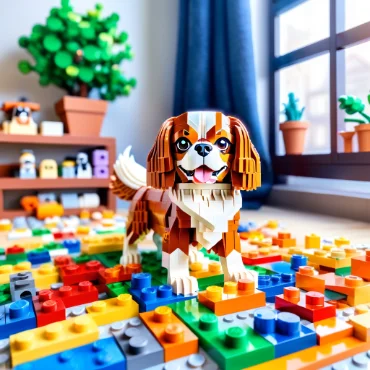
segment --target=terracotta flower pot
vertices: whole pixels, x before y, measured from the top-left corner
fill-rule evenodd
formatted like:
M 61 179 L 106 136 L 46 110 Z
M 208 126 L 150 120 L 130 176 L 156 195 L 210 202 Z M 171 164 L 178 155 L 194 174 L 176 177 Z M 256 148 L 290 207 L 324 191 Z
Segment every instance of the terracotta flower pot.
M 337 133 L 343 138 L 344 142 L 344 153 L 352 153 L 353 149 L 352 139 L 355 134 L 355 132 L 353 131 L 344 131 Z
M 65 96 L 55 104 L 55 109 L 61 120 L 64 122 L 67 133 L 73 136 L 83 136 L 96 137 L 100 135 L 100 133 L 108 104 L 107 101 L 101 100 L 97 100 L 79 97 L 69 96 Z
M 362 152 L 369 152 L 370 150 L 370 124 L 359 124 L 361 125 L 356 125 L 354 128 L 357 134 L 358 139 L 359 151 Z
M 306 132 L 308 128 L 309 124 L 308 122 L 296 121 L 286 121 L 288 122 L 281 123 L 279 127 L 282 132 L 285 146 L 286 154 L 289 155 L 300 155 L 303 153 L 305 141 Z

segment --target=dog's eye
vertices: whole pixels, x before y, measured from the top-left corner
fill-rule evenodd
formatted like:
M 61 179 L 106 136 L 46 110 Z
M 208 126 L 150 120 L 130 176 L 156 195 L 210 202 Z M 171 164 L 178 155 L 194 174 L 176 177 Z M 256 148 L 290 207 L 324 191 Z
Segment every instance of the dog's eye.
M 180 152 L 184 152 L 188 150 L 191 146 L 192 145 L 190 141 L 186 138 L 182 137 L 176 141 L 176 147 Z
M 219 138 L 215 143 L 215 144 L 222 152 L 227 151 L 231 144 L 229 140 L 226 138 Z

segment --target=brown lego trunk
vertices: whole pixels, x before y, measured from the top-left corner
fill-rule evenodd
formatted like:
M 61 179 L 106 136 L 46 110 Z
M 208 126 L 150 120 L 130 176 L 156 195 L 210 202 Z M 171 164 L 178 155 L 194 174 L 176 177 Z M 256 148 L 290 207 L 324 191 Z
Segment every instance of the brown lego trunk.
M 307 122 L 297 121 L 289 121 L 280 124 L 280 130 L 282 131 L 286 153 L 286 155 L 300 155 L 303 153 L 306 133 L 309 125 Z
M 99 137 L 108 104 L 105 100 L 97 100 L 79 97 L 69 96 L 65 96 L 55 104 L 55 108 L 56 112 L 65 125 L 66 132 L 73 136 L 80 136 Z
M 369 152 L 370 150 L 370 124 L 361 124 L 354 127 L 357 134 L 358 139 L 359 151 L 362 152 Z

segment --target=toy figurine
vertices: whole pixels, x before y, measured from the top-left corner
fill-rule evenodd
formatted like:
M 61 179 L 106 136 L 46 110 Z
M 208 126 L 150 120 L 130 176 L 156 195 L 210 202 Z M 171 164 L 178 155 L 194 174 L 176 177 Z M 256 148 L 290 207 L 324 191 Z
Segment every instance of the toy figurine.
M 57 163 L 55 160 L 51 159 L 45 159 L 40 162 L 39 169 L 39 174 L 40 178 L 47 179 L 54 179 L 58 178 L 58 168 Z
M 74 160 L 67 159 L 62 162 L 62 177 L 65 178 L 74 178 L 76 177 L 75 162 Z
M 10 118 L 2 123 L 3 132 L 6 134 L 37 135 L 37 125 L 34 121 L 32 117 L 32 111 L 37 111 L 41 108 L 39 104 L 23 101 L 16 102 L 5 102 L 2 107 L 2 109 L 6 114 Z
M 34 179 L 37 177 L 36 174 L 36 160 L 34 154 L 32 150 L 23 150 L 19 160 L 20 164 L 20 166 L 19 177 L 23 179 Z
M 219 255 L 226 281 L 237 281 L 244 278 L 256 281 L 258 273 L 246 270 L 242 262 L 240 240 L 237 232 L 242 204 L 241 190 L 253 190 L 261 185 L 260 158 L 249 137 L 247 130 L 241 121 L 233 117 L 228 117 L 219 112 L 189 112 L 168 120 L 163 123 L 154 145 L 147 158 L 147 171 L 135 162 L 129 148 L 118 158 L 114 166 L 114 174 L 110 186 L 114 194 L 123 199 L 132 201 L 127 224 L 127 234 L 121 260 L 122 265 L 140 262 L 137 247 L 140 238 L 151 230 L 163 237 L 162 265 L 168 269 L 168 281 L 172 286 L 176 294 L 193 294 L 199 289 L 196 278 L 189 276 L 189 255 L 197 252 L 202 247 Z
M 76 163 L 76 170 L 77 178 L 92 178 L 92 168 L 90 163 L 89 162 L 89 158 L 87 154 L 88 153 L 81 152 L 77 154 Z

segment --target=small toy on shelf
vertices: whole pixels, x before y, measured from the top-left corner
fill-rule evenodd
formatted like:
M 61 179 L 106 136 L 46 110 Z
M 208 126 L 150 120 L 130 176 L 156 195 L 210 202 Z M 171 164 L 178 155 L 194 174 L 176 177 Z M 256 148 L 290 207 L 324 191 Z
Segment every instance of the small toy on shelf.
M 64 134 L 64 126 L 62 122 L 54 121 L 42 121 L 40 125 L 40 134 L 46 136 L 63 136 Z
M 92 178 L 92 168 L 90 163 L 89 162 L 89 158 L 87 154 L 88 153 L 81 152 L 77 154 L 76 163 L 76 170 L 77 178 Z
M 23 150 L 21 155 L 19 159 L 20 167 L 19 173 L 19 177 L 23 179 L 34 179 L 37 177 L 36 170 L 36 161 L 35 156 L 32 150 Z
M 37 135 L 37 125 L 34 121 L 32 116 L 32 112 L 40 110 L 40 104 L 28 102 L 24 100 L 12 102 L 10 101 L 3 103 L 2 109 L 9 118 L 9 120 L 7 120 L 2 123 L 2 127 L 3 133 L 8 134 L 33 135 Z
M 56 202 L 52 201 L 51 202 L 41 203 L 38 206 L 36 210 L 36 216 L 39 220 L 43 220 L 47 218 L 48 217 L 59 216 L 63 216 L 64 213 L 64 209 L 62 205 Z
M 39 200 L 37 196 L 32 196 L 32 195 L 30 196 L 26 196 L 22 197 L 20 202 L 21 206 L 24 210 L 28 212 L 32 212 L 36 210 L 39 204 Z
M 75 167 L 76 165 L 75 161 L 68 159 L 67 159 L 62 162 L 61 170 L 62 174 L 61 172 L 63 178 L 75 178 L 76 176 L 76 171 Z
M 98 194 L 94 193 L 86 193 L 79 196 L 79 208 L 96 208 L 100 206 L 100 198 Z
M 108 178 L 109 176 L 109 155 L 107 150 L 99 149 L 95 149 L 92 153 L 91 157 L 93 166 L 93 173 L 95 178 Z
M 39 169 L 39 174 L 40 178 L 47 179 L 54 179 L 58 178 L 58 168 L 57 163 L 55 160 L 51 159 L 45 159 L 40 162 Z
M 301 121 L 302 116 L 305 108 L 299 109 L 297 104 L 299 100 L 295 98 L 294 92 L 293 94 L 292 92 L 288 94 L 288 103 L 284 104 L 284 108 L 283 112 L 286 116 L 286 121 L 280 124 L 280 129 L 283 133 L 283 136 L 286 153 L 288 155 L 301 155 L 303 152 L 306 132 L 309 126 L 308 122 Z

